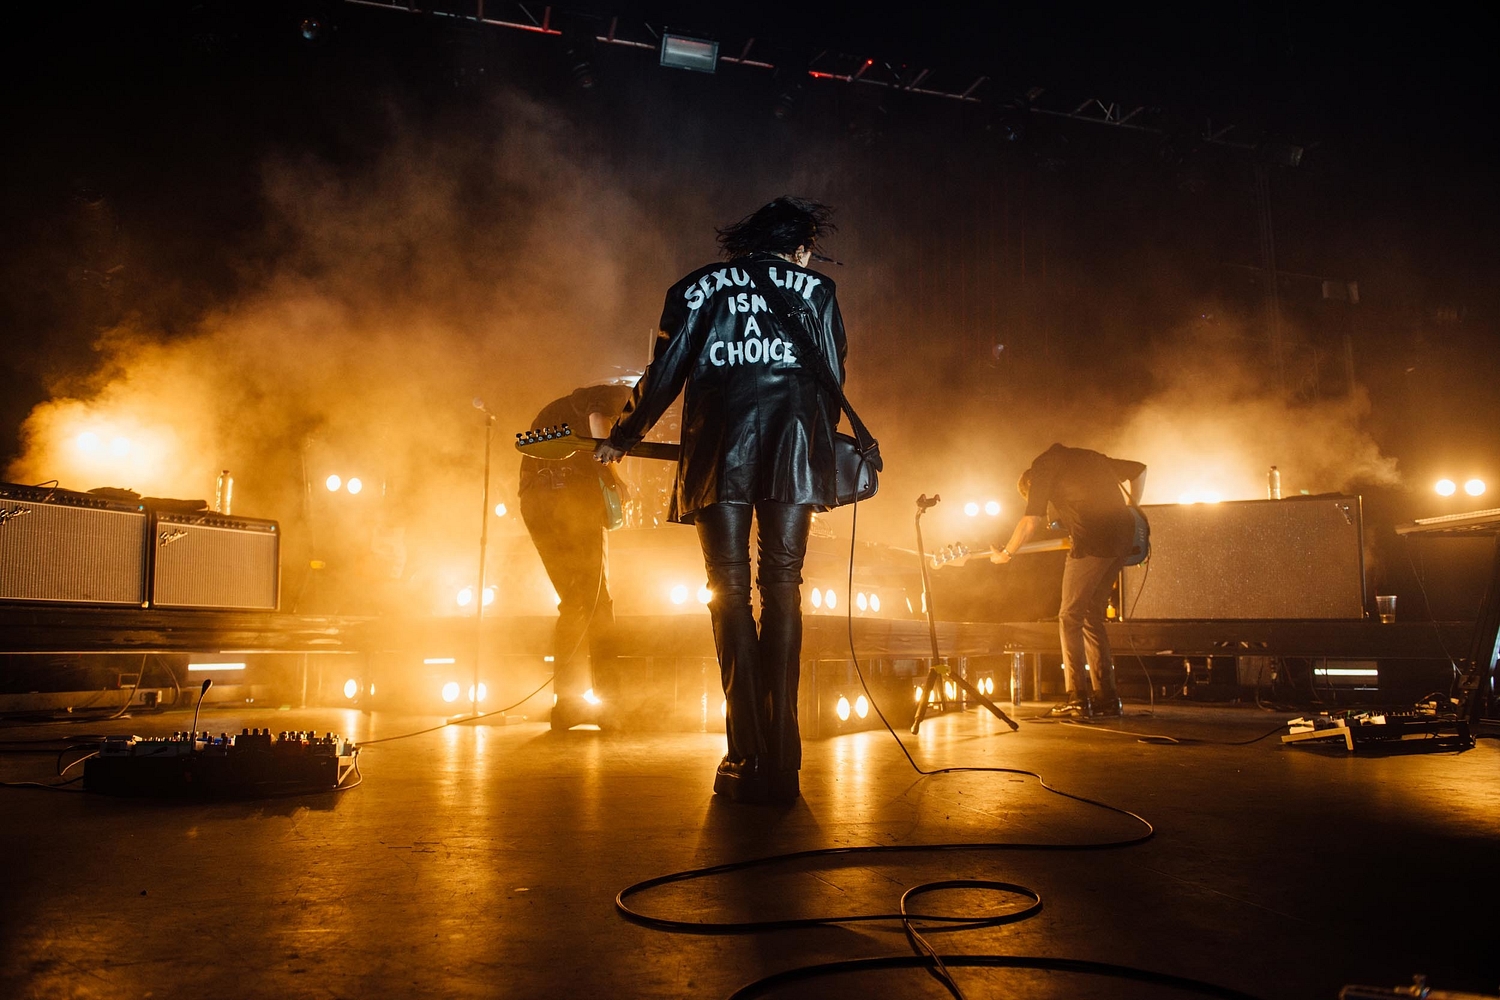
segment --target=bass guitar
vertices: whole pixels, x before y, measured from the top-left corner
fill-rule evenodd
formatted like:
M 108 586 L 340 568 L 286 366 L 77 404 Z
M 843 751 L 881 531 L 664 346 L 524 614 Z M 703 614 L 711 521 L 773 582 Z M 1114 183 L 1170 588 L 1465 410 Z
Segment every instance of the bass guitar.
M 955 567 L 964 565 L 971 559 L 988 557 L 990 553 L 997 550 L 993 546 L 971 547 L 961 542 L 946 546 L 930 555 L 930 564 L 932 568 Z M 1070 540 L 1065 537 L 1033 541 L 1021 546 L 1012 556 L 1045 552 L 1066 551 L 1070 549 Z
M 537 428 L 516 434 L 515 448 L 524 455 L 541 460 L 564 460 L 579 452 L 592 452 L 604 439 L 575 434 L 567 422 L 553 427 Z M 671 443 L 641 442 L 631 449 L 628 454 L 635 457 L 676 462 L 680 459 L 681 450 L 680 445 Z

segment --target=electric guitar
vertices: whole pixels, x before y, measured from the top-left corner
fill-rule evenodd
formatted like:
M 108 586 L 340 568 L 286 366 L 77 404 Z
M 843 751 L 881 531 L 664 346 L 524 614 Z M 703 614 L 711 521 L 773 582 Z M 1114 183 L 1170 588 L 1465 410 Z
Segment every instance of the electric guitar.
M 575 434 L 567 422 L 553 427 L 536 428 L 529 431 L 516 433 L 515 448 L 523 454 L 533 458 L 547 460 L 564 460 L 581 451 L 593 451 L 604 439 Z M 628 452 L 629 456 L 677 462 L 681 456 L 680 444 L 651 442 L 640 442 Z
M 996 551 L 995 547 L 991 546 L 972 548 L 960 542 L 946 546 L 930 555 L 930 566 L 935 569 L 961 566 L 975 558 L 988 558 L 991 551 Z M 1063 537 L 1029 542 L 1021 546 L 1013 555 L 1070 550 L 1070 539 Z

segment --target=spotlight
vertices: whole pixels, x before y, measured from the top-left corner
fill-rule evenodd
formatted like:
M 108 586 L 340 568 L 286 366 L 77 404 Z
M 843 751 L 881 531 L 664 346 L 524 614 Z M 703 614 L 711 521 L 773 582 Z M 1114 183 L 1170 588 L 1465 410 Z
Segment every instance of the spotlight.
M 331 492 L 335 492 L 339 490 L 342 484 L 342 478 L 335 474 L 330 474 L 325 481 L 326 488 Z
M 713 593 L 706 584 L 699 588 L 697 595 L 698 600 L 700 604 L 707 605 L 712 601 Z
M 456 594 L 456 602 L 461 607 L 467 607 L 472 601 L 474 596 L 472 587 L 464 587 Z
M 835 711 L 840 721 L 845 722 L 849 719 L 851 708 L 850 704 L 846 697 L 840 695 L 836 704 Z
M 868 600 L 867 596 L 863 591 L 856 594 L 856 605 L 860 611 L 866 611 L 868 608 Z
M 808 77 L 808 66 L 803 62 L 794 59 L 774 70 L 773 78 L 776 94 L 771 114 L 778 120 L 785 120 L 792 117 L 805 91 Z
M 978 515 L 980 508 L 978 503 L 972 501 L 965 503 L 963 510 L 966 516 L 973 517 Z
M 506 516 L 507 512 L 507 506 L 503 503 L 497 503 L 494 509 L 495 516 L 500 517 Z
M 369 687 L 369 696 L 374 697 L 376 693 L 376 689 L 373 683 Z
M 457 700 L 460 689 L 458 683 L 453 681 L 449 681 L 441 688 L 441 695 L 444 702 L 451 703 Z
M 881 610 L 881 604 L 879 596 L 876 594 L 872 593 L 869 598 L 870 610 L 877 613 Z
M 1467 495 L 1476 497 L 1485 493 L 1486 489 L 1486 485 L 1484 481 L 1476 477 L 1465 482 L 1464 486 L 1464 490 Z
M 718 42 L 710 40 L 689 37 L 668 32 L 663 32 L 660 53 L 660 65 L 664 67 L 686 69 L 709 73 L 715 72 L 718 54 Z
M 593 89 L 597 81 L 597 72 L 594 65 L 596 40 L 593 30 L 579 18 L 571 18 L 565 23 L 562 34 L 563 49 L 573 84 L 583 90 Z
M 914 688 L 914 703 L 920 704 L 922 700 L 922 696 L 923 690 L 921 685 L 916 685 Z
M 868 699 L 862 693 L 856 700 L 854 707 L 854 712 L 858 718 L 863 719 L 867 717 L 870 707 Z
M 487 698 L 487 685 L 480 681 L 478 688 L 478 696 L 477 701 L 482 702 Z M 475 689 L 472 684 L 468 689 L 468 697 L 471 702 L 476 700 L 474 697 Z
M 588 704 L 596 707 L 602 703 L 602 699 L 596 694 L 592 688 L 588 688 L 582 695 L 583 700 Z
M 952 700 L 956 699 L 957 691 L 956 685 L 951 681 L 946 681 L 943 686 L 947 699 Z
M 362 491 L 363 485 L 362 480 L 357 477 L 351 477 L 346 484 L 347 491 L 351 494 L 358 494 Z
M 837 597 L 836 592 L 830 588 L 825 591 L 824 600 L 827 608 L 832 609 L 837 608 Z
M 496 592 L 494 587 L 486 587 L 483 591 L 482 601 L 484 606 L 488 607 L 489 605 L 493 604 L 496 596 Z
M 669 595 L 671 602 L 675 605 L 682 605 L 688 600 L 688 587 L 683 584 L 679 584 L 672 587 Z
M 822 592 L 816 588 L 812 588 L 810 598 L 813 608 L 818 609 L 822 607 L 823 601 Z
M 984 508 L 985 513 L 990 516 L 998 516 L 1001 511 L 1001 504 L 996 500 L 990 500 L 985 503 Z
M 119 457 L 126 456 L 130 450 L 130 440 L 124 437 L 116 437 L 111 440 L 109 447 L 109 451 L 112 456 Z
M 1434 489 L 1437 494 L 1445 497 L 1454 495 L 1456 491 L 1456 485 L 1452 480 L 1444 478 L 1439 480 L 1435 485 Z
M 94 432 L 83 432 L 77 436 L 75 440 L 77 447 L 86 453 L 92 453 L 98 450 L 99 444 L 99 438 Z
M 346 698 L 351 700 L 355 698 L 359 690 L 359 686 L 356 680 L 351 678 L 347 680 L 343 687 L 343 692 Z

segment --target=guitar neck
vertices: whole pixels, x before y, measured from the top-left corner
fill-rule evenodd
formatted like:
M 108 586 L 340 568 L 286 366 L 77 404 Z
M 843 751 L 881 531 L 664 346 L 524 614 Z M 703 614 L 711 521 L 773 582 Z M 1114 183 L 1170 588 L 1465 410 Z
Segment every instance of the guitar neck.
M 1023 544 L 1014 555 L 1058 551 L 1065 551 L 1070 549 L 1070 540 L 1066 537 L 1045 539 Z
M 680 458 L 681 446 L 675 443 L 641 442 L 628 451 L 630 457 L 677 462 Z M 578 450 L 594 450 L 604 439 L 573 435 L 569 439 L 576 443 Z

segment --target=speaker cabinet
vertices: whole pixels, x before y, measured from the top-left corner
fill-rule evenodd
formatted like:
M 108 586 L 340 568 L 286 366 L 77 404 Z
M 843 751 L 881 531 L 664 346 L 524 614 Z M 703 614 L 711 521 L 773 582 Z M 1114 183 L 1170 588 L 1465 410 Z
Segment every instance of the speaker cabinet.
M 141 605 L 146 599 L 145 575 L 149 521 L 144 507 L 82 493 L 0 484 L 0 600 L 62 602 L 107 605 Z
M 275 610 L 279 602 L 279 527 L 277 522 L 204 513 L 171 513 L 158 511 L 154 514 L 153 531 L 154 554 L 151 577 L 151 604 L 166 608 L 193 608 Z
M 1126 568 L 1122 578 L 1122 609 L 1126 618 L 1145 620 L 1361 619 L 1366 615 L 1360 497 L 1334 495 L 1291 499 L 1184 505 L 1147 505 L 1142 508 L 1151 525 L 1151 557 L 1148 563 Z

